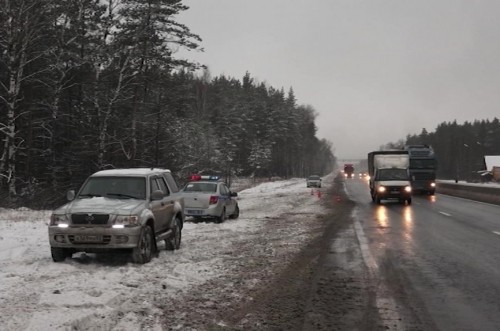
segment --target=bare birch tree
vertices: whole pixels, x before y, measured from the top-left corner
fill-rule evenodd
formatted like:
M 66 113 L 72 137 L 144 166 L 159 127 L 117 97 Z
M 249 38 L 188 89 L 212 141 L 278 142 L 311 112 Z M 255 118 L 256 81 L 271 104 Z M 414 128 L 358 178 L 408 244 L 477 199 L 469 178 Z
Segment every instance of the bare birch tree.
M 21 108 L 23 97 L 23 87 L 29 79 L 34 79 L 46 70 L 46 68 L 38 68 L 32 64 L 43 55 L 43 51 L 36 47 L 41 39 L 44 30 L 42 26 L 44 22 L 43 10 L 46 0 L 0 0 L 0 8 L 0 49 L 2 49 L 1 64 L 5 71 L 5 76 L 0 82 L 0 99 L 2 103 L 2 108 L 6 110 L 6 115 L 0 124 L 0 131 L 3 136 L 3 147 L 0 162 L 1 185 L 8 187 L 9 196 L 13 199 L 17 196 L 16 185 L 16 155 L 24 140 L 18 133 L 16 121 L 21 115 L 29 110 Z

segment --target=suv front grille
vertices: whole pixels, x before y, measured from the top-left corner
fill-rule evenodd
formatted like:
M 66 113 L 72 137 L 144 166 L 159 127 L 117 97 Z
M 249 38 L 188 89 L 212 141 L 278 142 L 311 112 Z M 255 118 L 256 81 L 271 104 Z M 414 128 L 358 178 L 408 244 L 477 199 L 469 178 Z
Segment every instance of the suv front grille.
M 107 224 L 109 219 L 109 215 L 107 214 L 72 214 L 71 218 L 73 224 L 83 225 L 90 224 L 99 225 L 103 225 Z

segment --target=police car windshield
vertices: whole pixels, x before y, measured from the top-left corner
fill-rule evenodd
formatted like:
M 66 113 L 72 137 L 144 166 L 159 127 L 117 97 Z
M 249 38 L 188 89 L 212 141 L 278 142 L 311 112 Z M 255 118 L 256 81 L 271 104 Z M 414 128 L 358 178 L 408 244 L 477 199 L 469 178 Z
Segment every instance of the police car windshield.
M 185 192 L 216 192 L 217 190 L 217 184 L 215 183 L 210 183 L 194 182 L 190 182 L 192 183 L 188 183 L 184 189 Z

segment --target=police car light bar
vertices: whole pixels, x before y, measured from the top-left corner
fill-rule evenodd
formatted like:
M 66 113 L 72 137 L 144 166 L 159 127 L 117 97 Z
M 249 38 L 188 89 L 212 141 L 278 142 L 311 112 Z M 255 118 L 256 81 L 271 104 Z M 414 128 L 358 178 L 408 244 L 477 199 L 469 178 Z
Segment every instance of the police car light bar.
M 195 175 L 191 175 L 189 178 L 190 181 L 210 180 L 211 181 L 217 181 L 221 178 L 219 176 L 207 175 L 203 175 L 193 174 Z

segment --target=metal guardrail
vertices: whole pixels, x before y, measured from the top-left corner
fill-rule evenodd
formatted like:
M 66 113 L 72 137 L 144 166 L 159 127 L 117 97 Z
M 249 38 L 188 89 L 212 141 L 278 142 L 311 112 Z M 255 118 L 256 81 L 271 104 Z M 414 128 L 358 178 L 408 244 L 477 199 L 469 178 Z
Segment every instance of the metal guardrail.
M 487 203 L 496 204 L 500 205 L 500 185 L 497 187 L 493 186 L 481 185 L 472 185 L 464 183 L 459 183 L 439 182 L 438 180 L 436 187 L 436 192 L 442 194 L 464 198 Z

